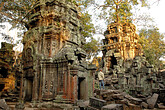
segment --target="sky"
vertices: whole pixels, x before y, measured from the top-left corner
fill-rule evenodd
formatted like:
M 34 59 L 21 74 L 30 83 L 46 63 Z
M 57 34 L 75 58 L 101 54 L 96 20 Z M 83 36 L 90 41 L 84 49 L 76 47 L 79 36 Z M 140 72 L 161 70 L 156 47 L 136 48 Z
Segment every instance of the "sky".
M 153 4 L 151 9 L 149 9 L 149 11 L 152 18 L 153 16 L 155 23 L 156 23 L 158 28 L 160 29 L 158 30 L 162 33 L 165 33 L 165 13 L 164 15 L 165 9 L 165 0 L 160 0 L 162 1 L 158 1 L 160 2 L 158 3 Z

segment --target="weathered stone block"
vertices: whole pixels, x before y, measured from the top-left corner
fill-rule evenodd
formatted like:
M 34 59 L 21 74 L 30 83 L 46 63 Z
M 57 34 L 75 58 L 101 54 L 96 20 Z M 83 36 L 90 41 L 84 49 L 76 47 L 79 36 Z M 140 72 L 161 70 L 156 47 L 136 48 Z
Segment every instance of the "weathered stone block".
M 140 105 L 142 101 L 141 99 L 137 98 L 131 98 L 129 99 L 131 103 L 138 105 Z
M 99 99 L 92 97 L 91 96 L 89 104 L 90 106 L 95 108 L 100 109 L 104 106 L 106 105 L 106 101 L 104 100 Z
M 160 93 L 159 98 L 160 101 L 165 104 L 165 89 L 160 89 Z
M 128 106 L 128 110 L 141 110 L 141 106 L 139 105 L 137 105 L 129 103 Z
M 159 109 L 165 110 L 165 105 L 164 105 L 161 103 L 159 103 L 158 106 Z
M 89 107 L 88 105 L 87 110 L 101 110 L 96 108 L 90 106 Z
M 123 105 L 121 104 L 110 104 L 105 106 L 104 106 L 100 109 L 103 110 L 123 110 Z
M 159 95 L 155 93 L 154 93 L 152 97 L 147 100 L 147 102 L 150 109 L 151 107 L 151 109 L 155 107 L 157 100 Z
M 128 105 L 128 102 L 130 102 L 126 99 L 122 99 L 124 100 L 120 100 L 114 101 L 118 104 L 123 104 Z
M 124 96 L 120 94 L 114 94 L 113 93 L 112 98 L 119 100 L 125 99 L 124 98 Z
M 143 103 L 142 101 L 141 106 L 146 109 L 148 108 L 148 104 L 144 102 Z
M 0 109 L 5 110 L 10 110 L 9 106 L 7 105 L 5 99 L 0 99 Z

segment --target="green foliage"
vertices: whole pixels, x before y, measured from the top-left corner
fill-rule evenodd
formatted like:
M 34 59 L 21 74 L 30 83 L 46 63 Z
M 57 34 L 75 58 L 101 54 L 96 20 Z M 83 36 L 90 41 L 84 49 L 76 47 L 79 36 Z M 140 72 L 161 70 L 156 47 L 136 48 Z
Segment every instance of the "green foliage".
M 93 37 L 92 36 L 92 34 L 95 33 L 95 29 L 93 24 L 90 22 L 92 22 L 91 17 L 92 16 L 87 13 L 82 13 L 80 20 L 82 28 L 81 35 L 85 38 Z
M 102 5 L 102 12 L 100 16 L 102 17 L 102 16 L 107 19 L 108 23 L 113 21 L 118 22 L 132 22 L 132 18 L 131 18 L 133 14 L 131 11 L 134 6 L 140 4 L 141 2 L 142 6 L 147 6 L 147 4 L 146 0 L 105 0 L 104 5 Z
M 145 56 L 149 63 L 157 67 L 159 67 L 160 66 L 162 62 L 161 63 L 160 58 L 164 56 L 165 54 L 165 42 L 163 41 L 164 35 L 160 33 L 159 32 L 157 28 L 153 28 L 151 29 L 141 29 L 139 35 L 140 37 L 139 42 L 142 46 L 144 53 Z
M 99 51 L 100 44 L 97 40 L 92 37 L 90 38 L 92 39 L 83 46 L 84 49 L 87 53 L 87 58 L 90 59 L 92 55 L 93 56 L 96 56 L 100 50 Z
M 94 24 L 92 22 L 92 18 L 91 20 L 92 16 L 88 13 L 88 9 L 87 8 L 91 5 L 93 1 L 87 0 L 75 0 L 78 6 L 81 13 L 80 24 L 81 22 L 82 29 L 81 33 L 82 37 L 85 37 L 83 38 L 90 40 L 88 41 L 82 46 L 83 48 L 87 53 L 87 58 L 89 59 L 93 56 L 97 55 L 99 51 L 99 47 L 98 46 L 100 45 L 99 41 L 98 41 L 92 37 L 95 32 Z
M 19 34 L 18 35 L 19 39 L 23 34 L 25 30 L 26 32 L 26 28 L 25 26 L 27 22 L 28 13 L 32 8 L 33 4 L 36 3 L 36 0 L 25 0 L 27 1 L 23 0 L 4 0 L 0 1 L 0 23 L 6 23 L 6 22 L 10 24 L 11 24 L 12 28 L 11 26 L 10 30 L 17 28 L 16 29 L 20 30 Z M 7 38 L 6 37 L 4 37 L 8 35 L 5 35 L 5 33 L 1 32 L 0 33 L 3 37 L 3 38 Z M 14 39 L 10 36 L 7 37 L 9 38 L 7 39 L 3 39 L 7 41 L 9 41 L 7 40 Z M 3 26 L 5 26 L 4 24 Z M 20 33 L 21 31 L 21 35 Z
M 13 28 L 17 27 L 18 28 L 23 29 L 24 26 L 27 21 L 27 16 L 28 18 L 27 14 L 31 9 L 34 4 L 35 2 L 36 4 L 36 0 L 25 0 L 27 1 L 23 0 L 4 0 L 6 1 L 2 1 L 1 6 L 0 13 L 2 17 L 1 19 L 5 18 L 3 22 L 9 22 L 12 26 Z

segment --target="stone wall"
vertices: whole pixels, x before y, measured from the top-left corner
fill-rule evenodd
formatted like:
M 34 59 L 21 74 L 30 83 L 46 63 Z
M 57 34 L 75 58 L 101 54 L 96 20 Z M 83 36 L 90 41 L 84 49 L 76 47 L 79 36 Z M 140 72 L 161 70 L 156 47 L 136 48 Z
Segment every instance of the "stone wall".
M 5 42 L 2 42 L 2 46 L 0 50 L 0 97 L 6 100 L 7 101 L 18 101 L 19 97 L 20 81 L 18 77 L 19 76 L 21 75 L 17 74 L 17 68 L 15 68 L 15 59 L 16 61 L 15 52 L 13 50 L 13 45 Z
M 1 44 L 2 46 L 0 50 L 0 92 L 2 91 L 11 90 L 15 88 L 15 78 L 14 74 L 15 75 L 13 71 L 14 69 L 13 70 L 14 58 L 14 52 L 12 48 L 13 48 L 13 45 L 8 43 L 2 42 Z

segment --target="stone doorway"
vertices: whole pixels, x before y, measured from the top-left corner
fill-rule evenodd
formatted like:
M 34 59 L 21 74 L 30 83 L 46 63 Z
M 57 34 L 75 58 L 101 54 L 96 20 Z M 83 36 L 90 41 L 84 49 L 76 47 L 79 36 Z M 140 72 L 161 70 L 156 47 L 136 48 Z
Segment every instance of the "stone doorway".
M 111 68 L 114 69 L 114 65 L 117 65 L 117 61 L 115 57 L 113 56 L 115 55 L 111 56 Z
M 81 100 L 86 99 L 86 93 L 87 95 L 86 91 L 87 93 L 86 89 L 85 78 L 83 77 L 79 77 L 78 80 L 78 100 Z
M 0 81 L 1 79 L 0 84 L 0 91 L 2 91 L 5 87 L 5 82 L 2 82 L 5 80 L 2 78 L 7 78 L 8 76 L 8 70 L 3 67 L 1 67 L 0 70 L 0 79 L 1 77 Z
M 26 83 L 25 81 L 26 85 L 25 89 L 26 87 L 26 90 L 25 95 L 26 93 L 25 97 L 26 102 L 27 101 L 31 101 L 32 100 L 32 96 L 33 84 L 33 80 L 31 79 L 26 79 Z
M 2 91 L 4 89 L 5 85 L 6 84 L 0 84 L 0 91 Z

